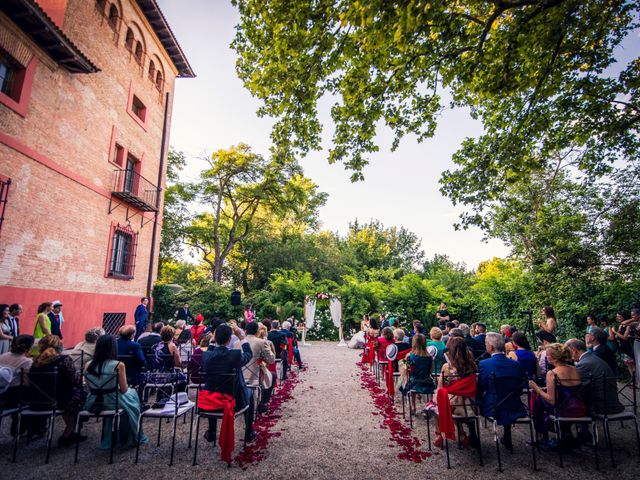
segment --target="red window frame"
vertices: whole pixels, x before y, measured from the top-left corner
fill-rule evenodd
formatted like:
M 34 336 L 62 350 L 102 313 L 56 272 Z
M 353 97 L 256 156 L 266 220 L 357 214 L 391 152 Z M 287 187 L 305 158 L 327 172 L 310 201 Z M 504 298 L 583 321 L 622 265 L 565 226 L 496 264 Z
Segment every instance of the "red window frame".
M 2 104 L 21 116 L 26 118 L 28 105 L 31 94 L 32 86 L 38 61 L 35 55 L 25 68 L 20 69 L 14 81 L 12 96 L 0 92 L 0 104 Z M 6 52 L 4 52 L 5 55 L 12 57 Z
M 132 119 L 146 132 L 147 130 L 148 111 L 145 103 L 141 100 L 139 96 L 135 95 L 133 87 L 133 83 L 131 81 L 129 91 L 127 107 L 127 112 Z M 142 113 L 140 116 L 134 112 L 134 102 L 138 103 L 138 110 L 140 114 L 140 108 L 142 109 Z
M 11 184 L 11 179 L 8 177 L 0 175 L 0 234 L 1 234 L 3 222 L 4 222 L 4 215 L 6 206 L 8 199 L 8 194 L 9 188 Z
M 138 235 L 129 225 L 124 226 L 114 222 L 111 227 L 110 231 L 105 272 L 105 277 L 122 280 L 133 280 L 135 273 L 135 265 L 137 249 Z M 126 240 L 126 243 L 121 243 Z

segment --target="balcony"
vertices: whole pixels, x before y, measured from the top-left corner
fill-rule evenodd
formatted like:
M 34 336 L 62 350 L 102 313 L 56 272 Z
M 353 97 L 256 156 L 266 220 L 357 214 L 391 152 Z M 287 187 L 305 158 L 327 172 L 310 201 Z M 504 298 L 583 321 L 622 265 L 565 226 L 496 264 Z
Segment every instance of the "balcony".
M 135 171 L 131 169 L 119 169 L 114 171 L 114 180 L 113 184 L 112 195 L 143 212 L 153 212 L 157 211 L 156 204 L 158 193 L 158 189 L 155 185 Z

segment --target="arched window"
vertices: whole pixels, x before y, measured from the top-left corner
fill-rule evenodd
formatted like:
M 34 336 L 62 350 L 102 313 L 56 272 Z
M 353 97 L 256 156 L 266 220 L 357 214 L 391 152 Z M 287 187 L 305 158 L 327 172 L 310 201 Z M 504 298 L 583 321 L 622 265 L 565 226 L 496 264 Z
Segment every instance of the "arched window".
M 133 47 L 134 39 L 134 34 L 132 29 L 128 28 L 127 30 L 125 42 L 125 46 L 127 50 L 132 51 Z
M 111 4 L 110 8 L 109 9 L 108 22 L 111 27 L 114 31 L 118 31 L 119 18 L 119 14 L 118 9 L 115 4 Z
M 161 91 L 163 90 L 163 84 L 164 82 L 162 74 L 160 71 L 158 71 L 156 77 L 155 83 L 158 90 Z
M 141 42 L 137 42 L 134 55 L 137 62 L 137 63 L 141 65 L 143 61 L 143 47 Z
M 148 76 L 149 78 L 152 82 L 155 81 L 155 74 L 156 70 L 155 68 L 155 64 L 153 60 L 150 60 L 150 62 L 148 72 Z

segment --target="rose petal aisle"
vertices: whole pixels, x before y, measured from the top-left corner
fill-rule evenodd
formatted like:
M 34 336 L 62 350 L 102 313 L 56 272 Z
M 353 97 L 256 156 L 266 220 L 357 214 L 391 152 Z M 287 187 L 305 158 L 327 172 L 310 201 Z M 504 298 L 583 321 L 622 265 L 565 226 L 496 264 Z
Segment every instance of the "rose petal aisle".
M 383 418 L 380 429 L 389 428 L 391 438 L 402 450 L 398 455 L 399 459 L 413 461 L 411 462 L 419 463 L 431 456 L 431 453 L 419 449 L 422 443 L 417 437 L 412 435 L 412 431 L 402 420 L 399 416 L 392 397 L 387 394 L 386 391 L 378 386 L 374 377 L 367 367 L 358 362 L 361 369 L 359 373 L 361 380 L 361 388 L 368 390 L 374 402 L 376 410 L 372 414 L 376 416 L 380 414 Z M 388 447 L 394 447 L 391 443 Z
M 266 450 L 271 438 L 281 437 L 282 431 L 273 431 L 282 415 L 280 413 L 284 404 L 293 399 L 293 392 L 297 384 L 302 383 L 298 378 L 298 372 L 289 371 L 287 379 L 281 382 L 279 386 L 275 389 L 268 405 L 268 412 L 258 416 L 253 425 L 257 435 L 255 441 L 247 445 L 235 458 L 235 460 L 241 468 L 246 469 L 248 465 L 263 461 L 266 457 Z

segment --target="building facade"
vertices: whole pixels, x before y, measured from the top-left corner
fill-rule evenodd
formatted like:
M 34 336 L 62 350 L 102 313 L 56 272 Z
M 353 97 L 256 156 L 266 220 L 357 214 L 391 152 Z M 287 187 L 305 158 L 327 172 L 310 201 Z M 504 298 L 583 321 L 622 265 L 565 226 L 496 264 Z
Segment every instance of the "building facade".
M 142 296 L 146 296 L 156 277 L 167 148 L 175 79 L 195 76 L 155 0 L 1 0 L 0 15 L 0 303 L 24 305 L 20 323 L 21 333 L 32 333 L 38 304 L 59 299 L 64 305 L 63 339 L 66 347 L 80 340 L 88 327 L 102 325 L 111 333 L 124 323 L 132 323 L 134 311 Z

